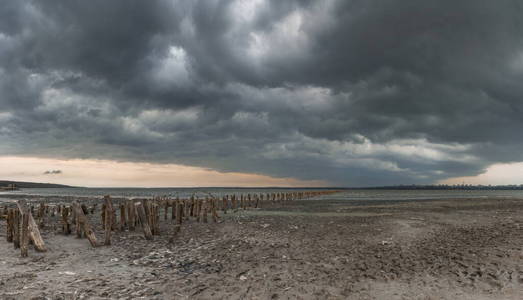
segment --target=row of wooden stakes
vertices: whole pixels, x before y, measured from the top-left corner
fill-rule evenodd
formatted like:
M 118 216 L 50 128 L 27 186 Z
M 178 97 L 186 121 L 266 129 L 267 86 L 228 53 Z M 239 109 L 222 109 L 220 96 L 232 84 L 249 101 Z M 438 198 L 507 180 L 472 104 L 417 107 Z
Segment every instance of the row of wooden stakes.
M 208 222 L 209 215 L 215 223 L 220 219 L 219 212 L 226 214 L 230 211 L 234 212 L 251 208 L 260 208 L 263 203 L 284 203 L 288 201 L 320 196 L 337 192 L 329 190 L 321 190 L 319 191 L 305 191 L 282 193 L 227 195 L 219 198 L 209 194 L 204 199 L 193 196 L 188 199 L 157 197 L 150 199 L 114 199 L 109 196 L 104 196 L 101 211 L 101 223 L 104 230 L 104 240 L 103 245 L 110 245 L 112 232 L 128 230 L 134 231 L 139 224 L 144 234 L 146 240 L 152 240 L 154 235 L 160 235 L 160 228 L 159 223 L 161 218 L 160 211 L 163 207 L 163 219 L 175 221 L 170 241 L 173 242 L 180 231 L 183 223 L 191 218 L 197 222 Z M 33 243 L 37 251 L 46 252 L 46 247 L 39 230 L 45 228 L 45 222 L 47 214 L 60 217 L 61 231 L 67 235 L 72 234 L 73 224 L 77 238 L 86 237 L 94 248 L 101 245 L 86 215 L 97 213 L 97 204 L 90 206 L 73 201 L 72 205 L 49 205 L 41 203 L 36 212 L 32 205 L 29 209 L 25 200 L 19 200 L 16 208 L 4 207 L 3 212 L 6 223 L 8 242 L 13 242 L 15 248 L 20 248 L 22 257 L 26 257 L 28 244 Z M 35 212 L 38 223 L 32 218 Z

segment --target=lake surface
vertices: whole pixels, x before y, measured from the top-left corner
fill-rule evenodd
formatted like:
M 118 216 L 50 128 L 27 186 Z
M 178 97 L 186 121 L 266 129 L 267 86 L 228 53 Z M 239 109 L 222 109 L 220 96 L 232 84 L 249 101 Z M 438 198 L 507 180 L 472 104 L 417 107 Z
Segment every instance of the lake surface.
M 24 189 L 17 191 L 10 191 L 0 192 L 0 197 L 7 197 L 17 195 L 17 198 L 23 195 L 34 196 L 78 196 L 99 197 L 105 195 L 110 195 L 114 197 L 151 197 L 155 196 L 184 197 L 189 197 L 194 194 L 199 197 L 204 197 L 210 194 L 217 196 L 228 194 L 266 193 L 279 192 L 302 191 L 307 189 L 253 188 L 34 188 L 32 189 Z M 482 191 L 478 190 L 346 190 L 339 193 L 322 196 L 320 198 L 332 200 L 381 201 L 448 199 L 471 198 L 523 198 L 523 190 L 486 190 Z

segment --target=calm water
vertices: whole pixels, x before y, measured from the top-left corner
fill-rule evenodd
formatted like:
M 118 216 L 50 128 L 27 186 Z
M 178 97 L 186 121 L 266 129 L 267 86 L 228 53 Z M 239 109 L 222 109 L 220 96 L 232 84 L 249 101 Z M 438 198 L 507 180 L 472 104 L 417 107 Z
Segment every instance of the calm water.
M 215 196 L 227 194 L 236 194 L 281 192 L 302 190 L 304 189 L 281 189 L 267 188 L 249 189 L 227 188 L 47 188 L 43 189 L 23 189 L 19 191 L 4 192 L 0 192 L 0 197 L 9 197 L 9 195 L 30 195 L 53 196 L 91 196 L 96 197 L 106 195 L 110 195 L 114 197 L 153 197 L 151 196 L 189 197 L 194 194 L 200 197 L 204 197 L 210 193 Z M 523 191 L 459 191 L 455 190 L 445 191 L 431 191 L 409 190 L 405 191 L 391 190 L 349 190 L 338 193 L 324 196 L 320 198 L 336 200 L 344 200 L 369 201 L 378 200 L 382 201 L 391 200 L 419 200 L 442 199 L 477 198 L 485 198 L 489 197 L 494 198 L 523 198 Z

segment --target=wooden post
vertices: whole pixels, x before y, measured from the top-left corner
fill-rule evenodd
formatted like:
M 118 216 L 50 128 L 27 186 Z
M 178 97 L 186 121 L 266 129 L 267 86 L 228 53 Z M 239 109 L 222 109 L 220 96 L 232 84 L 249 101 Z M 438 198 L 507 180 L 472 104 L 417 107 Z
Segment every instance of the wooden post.
M 42 202 L 39 207 L 38 212 L 38 217 L 39 223 L 38 225 L 40 229 L 43 229 L 45 225 L 45 215 L 46 207 L 44 203 Z
M 141 202 L 144 209 L 145 214 L 147 222 L 150 228 L 151 226 L 151 221 L 150 216 L 151 218 L 150 212 L 149 201 L 146 199 L 142 199 Z M 151 231 L 152 233 L 152 228 Z
M 127 223 L 126 216 L 126 214 L 125 203 L 121 203 L 120 206 L 120 230 L 124 231 Z
M 20 235 L 20 244 L 21 256 L 23 257 L 27 257 L 28 255 L 29 233 L 28 235 L 29 217 L 29 211 L 25 205 L 21 206 L 20 207 L 20 212 L 22 220 L 21 224 Z M 22 201 L 24 200 L 19 200 Z
M 36 223 L 31 213 L 30 213 L 25 200 L 19 200 L 17 203 L 18 208 L 20 212 L 25 211 L 29 212 L 28 213 L 27 215 L 28 219 L 28 224 L 27 228 L 28 232 L 28 236 L 33 243 L 36 250 L 40 252 L 43 252 L 47 251 L 45 244 L 41 236 L 40 232 Z
M 182 216 L 181 218 L 182 212 L 182 205 L 178 202 L 180 201 L 176 201 L 175 204 L 175 206 L 173 206 L 173 211 L 176 211 L 176 223 L 174 226 L 173 230 L 173 234 L 169 240 L 172 244 L 181 230 L 182 220 Z
M 216 199 L 213 198 L 211 201 L 211 203 L 213 220 L 216 224 L 218 222 L 217 205 Z
M 158 224 L 159 220 L 159 205 L 158 207 L 157 203 L 151 203 L 150 211 L 151 217 L 150 215 L 151 225 L 151 230 L 153 235 L 159 235 L 159 228 Z
M 181 218 L 183 222 L 184 214 L 184 203 L 183 199 L 178 199 L 177 202 L 177 212 L 176 219 Z
M 79 204 L 75 201 L 74 203 L 73 201 L 73 210 L 74 210 L 77 222 L 77 225 L 80 231 L 81 232 L 85 233 L 86 236 L 90 243 L 92 247 L 97 247 L 98 245 L 97 239 L 95 234 L 81 208 Z
M 167 221 L 168 219 L 168 207 L 169 207 L 167 199 L 163 199 L 162 203 L 164 208 L 164 221 Z
M 85 215 L 86 215 L 90 212 L 89 211 L 86 205 L 84 204 L 82 204 L 81 207 L 82 210 Z
M 228 199 L 227 196 L 223 196 L 222 202 L 223 201 L 222 209 L 224 214 L 227 214 Z
M 144 206 L 142 202 L 138 202 L 135 204 L 136 212 L 137 212 L 145 237 L 148 240 L 152 240 L 153 238 L 151 230 L 149 226 L 149 223 L 146 215 L 145 212 Z
M 104 245 L 111 245 L 111 236 L 113 220 L 113 207 L 112 202 L 110 196 L 104 196 L 104 202 L 106 211 L 105 212 L 105 238 Z
M 176 218 L 176 204 L 175 200 L 171 199 L 169 199 L 169 203 L 171 207 L 171 220 L 175 220 Z
M 74 218 L 75 225 L 75 229 L 77 237 L 78 238 L 82 238 L 83 236 L 83 232 L 82 227 L 79 220 L 78 214 L 75 207 L 73 207 L 74 215 L 73 220 Z M 103 225 L 105 224 L 103 223 L 102 223 Z M 103 213 L 105 213 L 104 211 Z
M 158 236 L 160 233 L 160 225 L 159 227 L 160 219 L 160 204 L 158 203 L 156 204 L 155 205 L 155 209 L 154 213 L 155 213 L 154 217 L 155 221 L 155 231 Z
M 145 199 L 141 201 L 143 202 L 142 203 L 146 216 L 147 223 L 150 229 L 151 234 L 155 235 L 154 234 L 154 220 L 152 203 L 150 200 L 146 199 Z
M 13 209 L 9 208 L 7 212 L 6 236 L 7 243 L 8 242 L 13 242 L 13 217 L 14 219 L 13 213 Z
M 116 210 L 114 206 L 111 206 L 111 228 L 113 231 L 118 230 L 118 224 L 116 216 Z
M 187 214 L 187 208 L 188 206 L 187 199 L 181 199 L 182 213 L 182 217 L 184 221 L 188 219 Z
M 178 202 L 180 201 L 176 201 L 173 207 L 173 211 L 176 211 L 176 223 L 174 226 L 173 230 L 173 234 L 170 240 L 171 244 L 174 241 L 181 230 L 181 226 L 183 222 L 182 213 L 182 205 Z
M 156 229 L 155 230 L 158 236 L 160 233 L 160 229 L 161 213 L 161 204 L 159 203 L 158 202 L 155 206 L 155 225 Z
M 71 232 L 71 228 L 69 221 L 69 215 L 71 210 L 70 207 L 65 207 L 65 205 L 62 209 L 62 214 L 61 212 L 62 220 L 62 232 L 66 235 L 70 234 Z
M 129 200 L 127 201 L 128 215 L 127 213 L 128 221 L 128 226 L 129 230 L 134 231 L 135 229 L 136 216 L 136 212 L 134 202 L 133 200 Z
M 102 204 L 101 215 L 101 221 L 103 229 L 105 229 L 105 225 L 106 225 L 105 221 L 106 215 L 106 204 L 104 203 Z
M 192 210 L 191 212 L 192 206 L 192 202 L 190 198 L 184 200 L 185 202 L 185 213 L 184 211 L 185 220 L 189 220 L 192 215 Z
M 187 201 L 186 199 L 182 199 L 181 201 L 182 207 L 182 217 L 184 221 L 188 219 L 187 216 Z
M 20 247 L 20 214 L 18 209 L 15 209 L 13 213 L 13 245 L 15 249 L 21 248 Z
M 151 231 L 153 235 L 157 235 L 156 228 L 156 205 L 154 202 L 150 202 L 149 205 L 149 216 Z
M 177 224 L 182 225 L 183 221 L 183 216 L 182 218 L 183 212 L 183 206 L 181 202 L 179 201 L 177 201 L 176 204 L 176 220 Z
M 196 204 L 194 196 L 191 196 L 190 212 L 190 216 L 193 217 L 195 217 L 195 208 Z
M 204 201 L 203 208 L 203 222 L 206 223 L 208 222 L 207 215 L 208 207 L 207 209 L 208 205 L 208 199 L 207 197 Z
M 72 205 L 68 207 L 69 209 L 69 214 L 71 217 L 71 224 L 70 222 L 71 234 L 73 231 L 73 224 L 76 228 L 76 211 L 75 211 L 73 206 Z M 64 208 L 65 210 L 65 207 Z
M 202 204 L 202 200 L 197 198 L 196 201 L 196 221 L 199 222 L 200 222 L 201 218 L 201 212 Z

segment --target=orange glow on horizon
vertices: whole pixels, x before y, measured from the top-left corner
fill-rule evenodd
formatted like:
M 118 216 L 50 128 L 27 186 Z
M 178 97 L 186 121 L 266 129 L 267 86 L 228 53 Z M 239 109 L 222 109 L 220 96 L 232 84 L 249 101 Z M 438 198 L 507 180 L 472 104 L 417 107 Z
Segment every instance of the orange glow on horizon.
M 280 178 L 257 174 L 233 172 L 221 172 L 209 169 L 175 164 L 166 164 L 127 162 L 121 162 L 106 160 L 82 159 L 59 159 L 13 156 L 0 156 L 0 179 L 5 180 L 53 183 L 87 187 L 262 187 L 266 186 L 283 187 L 313 187 L 328 186 L 326 182 L 319 180 L 301 180 L 293 178 Z M 43 174 L 47 171 L 60 170 L 61 174 Z

